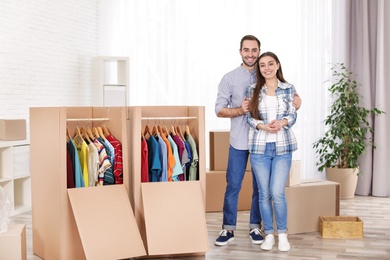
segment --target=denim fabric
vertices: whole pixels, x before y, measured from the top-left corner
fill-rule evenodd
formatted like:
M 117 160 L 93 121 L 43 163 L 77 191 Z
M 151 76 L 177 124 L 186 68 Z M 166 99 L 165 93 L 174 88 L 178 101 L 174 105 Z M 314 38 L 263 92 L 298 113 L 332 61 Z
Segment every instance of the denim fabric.
M 249 151 L 247 150 L 238 150 L 234 148 L 230 144 L 229 150 L 228 163 L 226 175 L 226 180 L 227 184 L 225 193 L 223 211 L 223 223 L 222 228 L 229 230 L 236 230 L 237 211 L 238 205 L 238 198 L 245 172 L 248 159 Z M 249 228 L 260 228 L 261 218 L 258 201 L 259 197 L 257 183 L 254 176 L 252 171 L 252 184 L 253 188 L 252 201 L 250 213 L 250 219 Z
M 260 210 L 264 226 L 264 232 L 267 234 L 274 234 L 274 229 L 273 216 L 275 213 L 276 223 L 276 228 L 278 233 L 283 233 L 287 232 L 287 203 L 285 195 L 285 187 L 291 165 L 292 157 L 292 153 L 281 155 L 276 155 L 276 147 L 275 143 L 267 143 L 265 153 L 263 154 L 257 154 L 251 153 L 250 160 L 259 189 L 259 198 Z

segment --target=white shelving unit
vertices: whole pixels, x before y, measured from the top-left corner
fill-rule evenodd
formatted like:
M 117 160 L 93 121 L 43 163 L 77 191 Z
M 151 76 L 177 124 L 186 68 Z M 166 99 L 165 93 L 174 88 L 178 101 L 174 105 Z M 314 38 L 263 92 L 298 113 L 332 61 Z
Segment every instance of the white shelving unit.
M 9 195 L 13 202 L 11 213 L 12 216 L 26 212 L 31 211 L 31 178 L 29 168 L 29 152 L 30 148 L 29 143 L 26 139 L 21 141 L 0 141 L 0 186 L 4 188 Z
M 92 63 L 92 82 L 96 95 L 94 105 L 97 106 L 104 106 L 108 107 L 117 106 L 129 106 L 129 57 L 98 56 L 93 58 Z

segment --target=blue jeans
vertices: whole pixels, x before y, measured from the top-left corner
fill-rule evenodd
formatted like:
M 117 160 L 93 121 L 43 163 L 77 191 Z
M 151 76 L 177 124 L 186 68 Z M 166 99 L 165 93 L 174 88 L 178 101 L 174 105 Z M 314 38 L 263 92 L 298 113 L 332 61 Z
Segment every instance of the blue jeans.
M 235 230 L 237 217 L 238 199 L 239 193 L 241 189 L 242 183 L 246 169 L 249 154 L 249 150 L 238 150 L 230 146 L 229 148 L 228 163 L 226 175 L 226 180 L 227 184 L 225 193 L 223 211 L 223 223 L 222 228 L 229 230 Z M 259 197 L 257 183 L 254 176 L 252 170 L 252 186 L 253 190 L 252 197 L 252 201 L 250 213 L 250 219 L 249 228 L 260 228 L 261 218 L 258 201 Z
M 267 234 L 274 234 L 273 216 L 275 212 L 276 224 L 277 233 L 287 233 L 287 203 L 285 195 L 285 187 L 291 165 L 292 157 L 292 153 L 281 155 L 276 155 L 276 147 L 275 143 L 267 143 L 265 153 L 263 154 L 257 154 L 251 153 L 250 160 L 259 189 L 259 204 L 264 226 L 264 232 Z

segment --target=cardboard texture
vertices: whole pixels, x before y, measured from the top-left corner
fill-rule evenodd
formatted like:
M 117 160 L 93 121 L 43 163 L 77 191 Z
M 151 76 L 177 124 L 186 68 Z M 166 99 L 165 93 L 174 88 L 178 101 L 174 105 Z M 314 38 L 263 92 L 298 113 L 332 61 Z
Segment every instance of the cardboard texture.
M 127 193 L 123 185 L 113 185 L 111 186 L 68 189 L 69 196 L 86 257 L 88 259 L 121 259 L 142 256 L 146 255 L 146 253 L 131 207 Z
M 290 171 L 288 179 L 286 183 L 286 187 L 297 185 L 301 184 L 301 161 L 299 160 L 292 160 Z
M 148 255 L 162 255 L 204 252 L 209 251 L 209 245 L 207 227 L 204 211 L 204 206 L 200 183 L 196 181 L 188 181 L 187 182 L 141 183 L 144 208 L 145 220 L 147 239 L 147 245 Z
M 302 182 L 302 184 L 285 188 L 288 205 L 288 218 L 287 222 L 288 226 L 288 234 L 294 234 L 319 231 L 319 216 L 338 216 L 340 211 L 340 190 L 339 183 L 328 181 L 316 181 L 312 180 L 310 181 Z
M 224 196 L 226 188 L 226 171 L 206 171 L 206 212 L 214 212 L 223 211 L 223 206 Z M 238 206 L 238 210 L 250 210 L 252 198 L 252 174 L 250 171 L 246 171 L 244 177 L 241 190 L 239 195 Z
M 320 229 L 320 233 L 323 238 L 341 238 L 346 239 L 363 238 L 363 224 L 362 220 L 358 217 L 354 216 L 320 216 L 320 223 L 319 227 Z
M 210 131 L 209 134 L 210 164 L 209 171 L 226 171 L 227 167 L 230 142 L 230 131 Z M 246 169 L 248 171 L 251 171 L 249 160 L 248 161 Z
M 4 233 L 0 233 L 0 259 L 8 260 L 12 260 L 16 259 L 25 260 L 27 259 L 26 248 L 26 229 L 24 224 L 14 224 L 12 223 L 8 225 L 8 231 Z
M 22 119 L 0 119 L 0 140 L 22 140 L 26 139 L 26 120 Z

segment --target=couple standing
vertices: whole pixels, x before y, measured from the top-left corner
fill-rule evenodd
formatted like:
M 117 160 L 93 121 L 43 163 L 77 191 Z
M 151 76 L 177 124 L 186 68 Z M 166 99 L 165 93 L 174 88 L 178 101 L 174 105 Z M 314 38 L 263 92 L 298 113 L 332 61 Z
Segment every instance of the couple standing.
M 289 174 L 292 158 L 292 152 L 297 150 L 297 143 L 291 128 L 295 123 L 297 114 L 295 110 L 300 108 L 301 100 L 294 87 L 284 79 L 281 64 L 275 53 L 267 52 L 260 55 L 260 42 L 255 36 L 247 35 L 241 39 L 239 52 L 242 58 L 242 63 L 239 67 L 224 75 L 219 85 L 215 107 L 215 111 L 218 117 L 231 118 L 230 141 L 226 180 L 227 184 L 224 198 L 222 230 L 214 245 L 222 246 L 233 240 L 236 227 L 238 198 L 246 168 L 249 153 L 252 171 L 253 185 L 253 191 L 249 227 L 249 236 L 254 244 L 261 244 L 261 250 L 271 250 L 275 243 L 273 219 L 274 214 L 276 219 L 276 231 L 278 235 L 278 251 L 290 251 L 290 245 L 287 238 L 287 204 L 285 196 L 285 185 Z M 264 227 L 265 239 L 263 237 L 260 229 L 262 221 Z

